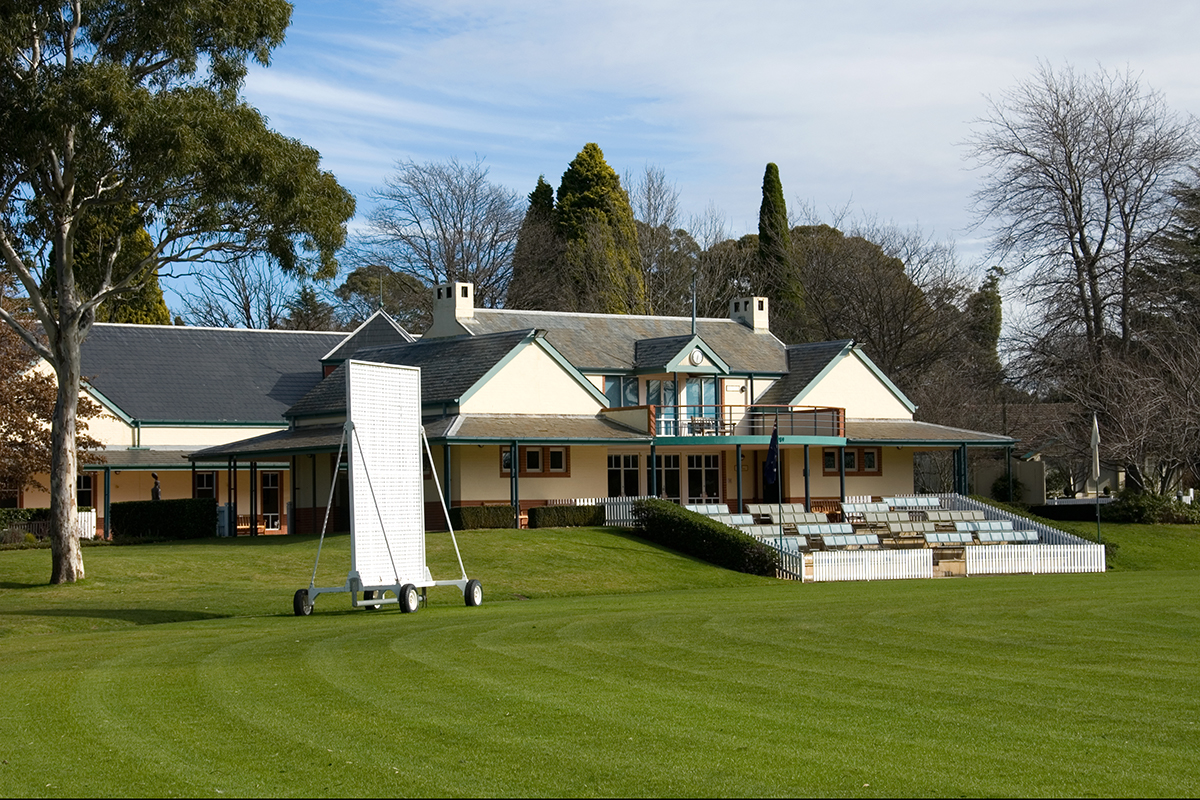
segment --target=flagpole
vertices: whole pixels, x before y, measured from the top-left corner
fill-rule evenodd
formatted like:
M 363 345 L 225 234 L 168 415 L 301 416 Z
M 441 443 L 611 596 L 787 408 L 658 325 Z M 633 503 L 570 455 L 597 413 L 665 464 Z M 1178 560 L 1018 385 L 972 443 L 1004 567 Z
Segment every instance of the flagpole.
M 1093 425 L 1091 442 L 1093 459 L 1092 470 L 1094 476 L 1096 497 L 1095 502 L 1097 529 L 1097 544 L 1103 544 L 1102 540 L 1100 514 L 1100 485 L 1099 438 L 1098 421 L 1095 411 L 1093 414 Z

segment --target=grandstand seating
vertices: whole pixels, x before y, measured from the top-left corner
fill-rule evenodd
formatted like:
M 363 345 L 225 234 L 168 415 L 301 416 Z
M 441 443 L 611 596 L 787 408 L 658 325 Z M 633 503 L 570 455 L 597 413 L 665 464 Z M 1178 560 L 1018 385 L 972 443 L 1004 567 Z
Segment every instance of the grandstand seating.
M 709 516 L 721 514 L 730 514 L 728 506 L 724 504 L 700 504 L 698 505 L 685 505 L 684 508 L 689 511 Z
M 817 524 L 798 525 L 796 529 L 797 535 L 804 535 L 813 537 L 835 535 L 851 535 L 855 533 L 852 525 L 847 523 L 819 523 Z
M 956 531 L 944 532 L 928 532 L 924 534 L 925 541 L 929 545 L 934 545 L 959 544 L 966 545 L 974 543 L 974 535 L 970 532 Z
M 754 518 L 752 514 L 733 514 L 725 513 L 723 514 L 716 514 L 710 515 L 710 518 L 723 524 L 733 527 L 746 526 L 754 524 Z
M 864 512 L 864 523 L 871 527 L 878 526 L 882 527 L 894 522 L 904 522 L 911 521 L 911 517 L 907 511 L 889 511 L 885 512 Z
M 828 518 L 826 514 L 811 512 L 792 512 L 784 511 L 781 516 L 778 512 L 767 515 L 767 522 L 775 524 L 781 523 L 787 525 L 810 524 L 828 523 Z
M 746 504 L 747 512 L 759 517 L 767 517 L 781 512 L 786 513 L 805 513 L 806 509 L 804 503 L 785 503 L 781 504 Z
M 882 502 L 897 510 L 902 509 L 913 509 L 940 508 L 941 503 L 940 498 L 933 496 L 903 496 L 899 497 L 883 497 Z
M 869 546 L 879 547 L 879 535 L 871 534 L 832 534 L 822 536 L 822 542 L 826 548 L 848 548 L 852 547 L 863 548 Z
M 980 510 L 968 510 L 964 511 L 950 510 L 936 510 L 930 509 L 924 511 L 926 520 L 939 523 L 953 523 L 963 521 L 980 520 L 984 520 L 985 516 L 984 512 Z

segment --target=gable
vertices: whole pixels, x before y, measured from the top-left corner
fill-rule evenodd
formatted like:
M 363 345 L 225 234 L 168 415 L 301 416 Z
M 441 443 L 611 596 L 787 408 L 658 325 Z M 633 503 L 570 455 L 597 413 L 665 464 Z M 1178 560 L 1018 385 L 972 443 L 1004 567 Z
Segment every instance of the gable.
M 849 418 L 877 419 L 912 419 L 913 410 L 909 402 L 859 350 L 851 349 L 833 361 L 804 391 L 789 402 L 800 405 L 842 407 Z
M 557 414 L 564 415 L 597 414 L 605 405 L 597 390 L 534 339 L 530 339 L 496 367 L 459 402 L 461 413 L 492 414 Z

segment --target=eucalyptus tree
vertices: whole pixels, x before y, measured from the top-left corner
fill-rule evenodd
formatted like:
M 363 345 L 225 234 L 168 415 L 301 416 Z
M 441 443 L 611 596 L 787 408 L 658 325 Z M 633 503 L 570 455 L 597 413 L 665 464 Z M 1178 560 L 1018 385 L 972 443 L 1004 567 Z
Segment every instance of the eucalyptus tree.
M 52 583 L 73 581 L 85 575 L 75 530 L 76 428 L 81 382 L 80 350 L 101 305 L 169 263 L 202 264 L 262 255 L 284 271 L 299 275 L 332 276 L 354 202 L 330 173 L 321 170 L 317 151 L 269 129 L 261 113 L 244 103 L 239 94 L 251 60 L 265 66 L 289 24 L 291 5 L 283 0 L 245 0 L 232 4 L 199 0 L 18 0 L 0 5 L 0 252 L 4 267 L 25 292 L 39 331 L 2 307 L 0 318 L 55 369 L 57 392 L 51 428 Z M 133 264 L 120 260 L 127 240 L 119 235 L 95 246 L 100 279 L 94 290 L 83 291 L 76 275 L 76 240 L 89 217 L 113 206 L 130 210 L 151 238 L 149 250 Z M 51 304 L 41 289 L 48 273 L 53 273 L 58 295 Z

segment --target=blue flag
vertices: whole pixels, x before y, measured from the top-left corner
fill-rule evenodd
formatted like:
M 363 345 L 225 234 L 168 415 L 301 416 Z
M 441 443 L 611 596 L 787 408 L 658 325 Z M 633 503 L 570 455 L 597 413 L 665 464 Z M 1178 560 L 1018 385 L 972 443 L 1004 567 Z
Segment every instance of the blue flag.
M 773 485 L 777 483 L 779 474 L 779 447 L 778 426 L 776 421 L 773 429 L 773 433 L 770 442 L 765 466 L 764 477 L 766 484 Z

